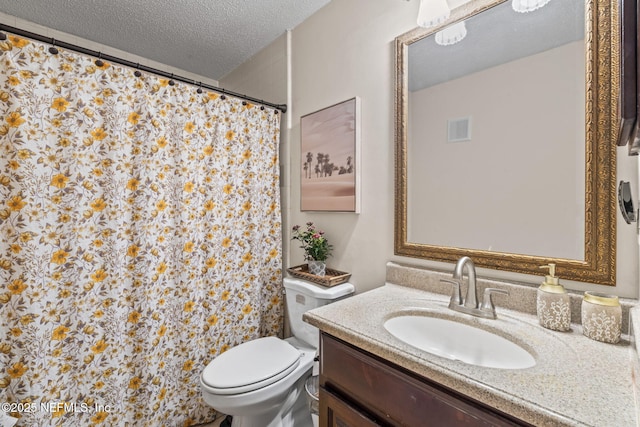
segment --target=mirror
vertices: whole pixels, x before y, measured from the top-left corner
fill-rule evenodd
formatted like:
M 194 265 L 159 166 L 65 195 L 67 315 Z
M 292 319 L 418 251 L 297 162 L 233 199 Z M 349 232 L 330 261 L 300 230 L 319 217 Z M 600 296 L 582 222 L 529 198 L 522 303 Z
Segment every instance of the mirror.
M 538 266 L 556 262 L 560 278 L 615 286 L 615 255 L 616 188 L 615 149 L 620 120 L 618 116 L 620 28 L 612 23 L 619 12 L 616 0 L 552 0 L 543 7 L 528 13 L 516 13 L 510 0 L 472 0 L 453 10 L 448 21 L 429 29 L 417 28 L 396 38 L 396 151 L 395 254 L 454 263 L 460 256 L 471 256 L 477 266 L 540 275 Z M 467 35 L 455 44 L 442 43 L 444 35 L 463 21 Z

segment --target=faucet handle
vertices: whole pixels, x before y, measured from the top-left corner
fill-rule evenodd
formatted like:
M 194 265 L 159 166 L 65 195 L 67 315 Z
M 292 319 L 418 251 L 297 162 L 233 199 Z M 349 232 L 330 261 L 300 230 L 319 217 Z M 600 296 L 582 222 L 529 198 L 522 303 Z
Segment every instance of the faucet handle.
M 493 318 L 497 317 L 496 316 L 495 311 L 495 307 L 492 300 L 492 294 L 497 293 L 502 294 L 509 295 L 509 292 L 505 290 L 496 288 L 486 288 L 484 291 L 482 303 L 479 310 L 491 313 Z
M 462 305 L 462 300 L 460 286 L 460 282 L 456 280 L 446 279 L 440 279 L 440 282 L 451 284 L 453 285 L 453 287 L 449 306 L 454 305 Z

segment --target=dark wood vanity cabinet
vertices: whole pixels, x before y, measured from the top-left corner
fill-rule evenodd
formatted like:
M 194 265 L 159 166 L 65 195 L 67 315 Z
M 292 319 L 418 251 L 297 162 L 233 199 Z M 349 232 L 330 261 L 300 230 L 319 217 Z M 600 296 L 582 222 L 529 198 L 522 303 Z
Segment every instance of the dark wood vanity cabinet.
M 486 406 L 456 393 L 380 358 L 361 350 L 326 333 L 322 333 L 320 347 L 321 353 L 320 376 L 320 427 L 401 426 L 432 427 L 479 426 L 489 427 L 508 426 L 529 426 L 529 424 L 513 419 Z

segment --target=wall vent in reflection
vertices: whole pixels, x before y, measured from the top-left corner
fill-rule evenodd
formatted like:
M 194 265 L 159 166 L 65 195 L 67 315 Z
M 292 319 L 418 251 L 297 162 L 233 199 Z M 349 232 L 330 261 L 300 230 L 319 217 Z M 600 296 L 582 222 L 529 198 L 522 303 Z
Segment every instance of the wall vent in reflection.
M 448 120 L 448 142 L 452 142 L 469 141 L 471 138 L 471 116 L 466 117 Z

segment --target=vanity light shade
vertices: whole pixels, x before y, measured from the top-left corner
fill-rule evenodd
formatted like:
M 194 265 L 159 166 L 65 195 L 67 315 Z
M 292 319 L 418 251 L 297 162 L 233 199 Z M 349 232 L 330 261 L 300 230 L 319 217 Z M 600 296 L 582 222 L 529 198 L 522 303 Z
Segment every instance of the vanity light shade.
M 512 6 L 513 10 L 517 12 L 524 13 L 531 12 L 542 7 L 546 5 L 551 0 L 512 0 Z
M 435 40 L 438 45 L 446 46 L 455 44 L 461 41 L 467 34 L 466 26 L 465 21 L 461 21 L 443 29 L 435 34 Z
M 432 27 L 441 23 L 450 17 L 450 9 L 446 0 L 420 0 L 420 3 L 417 22 L 419 26 L 427 28 Z

